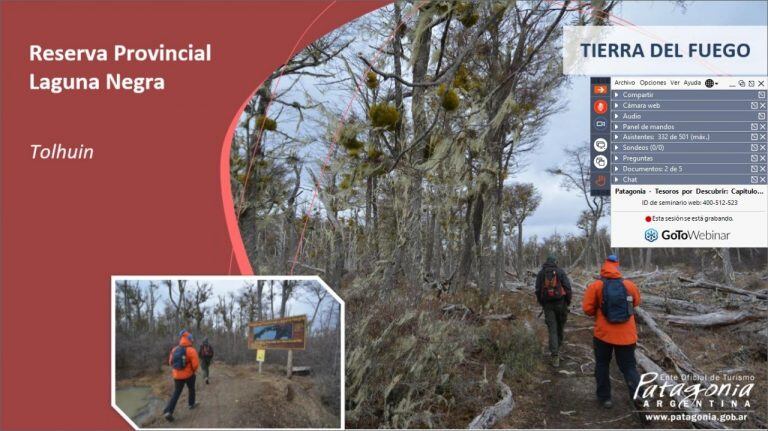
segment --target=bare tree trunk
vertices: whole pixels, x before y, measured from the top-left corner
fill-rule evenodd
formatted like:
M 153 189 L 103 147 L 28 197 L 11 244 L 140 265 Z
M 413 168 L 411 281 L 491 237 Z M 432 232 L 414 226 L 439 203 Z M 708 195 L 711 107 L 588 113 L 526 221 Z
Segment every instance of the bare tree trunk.
M 643 267 L 645 271 L 650 271 L 652 267 L 652 254 L 653 248 L 647 248 L 646 251 L 645 259 Z
M 460 251 L 459 261 L 459 265 L 455 273 L 456 275 L 455 286 L 460 289 L 464 288 L 469 276 L 471 270 L 472 256 L 473 233 L 472 218 L 472 213 L 474 202 L 473 195 L 468 198 L 467 206 L 465 212 L 465 222 L 463 238 Z
M 723 281 L 726 285 L 731 286 L 735 283 L 735 276 L 730 253 L 730 249 L 726 248 L 721 248 L 716 251 L 722 261 L 723 275 Z
M 495 291 L 501 288 L 503 284 L 504 270 L 504 255 L 503 242 L 504 238 L 503 221 L 503 190 L 504 176 L 502 172 L 503 168 L 502 156 L 503 148 L 498 153 L 497 164 L 497 178 L 495 192 L 495 210 L 494 214 L 495 222 L 495 265 L 493 289 Z
M 243 197 L 246 202 L 258 202 L 258 187 L 260 175 L 260 167 L 257 161 L 263 157 L 263 150 L 261 143 L 264 132 L 257 126 L 252 134 L 248 134 L 248 142 L 246 146 L 246 169 L 250 170 L 244 192 L 244 196 L 233 196 L 236 206 Z M 238 224 L 241 234 L 252 268 L 258 268 L 257 251 L 261 248 L 257 238 L 257 228 L 259 219 L 256 209 L 252 206 L 248 206 L 239 216 Z M 256 118 L 266 115 L 266 109 L 272 97 L 271 87 L 273 78 L 269 77 L 257 90 L 259 100 L 254 114 Z
M 434 241 L 435 235 L 436 215 L 434 211 L 430 211 L 428 224 L 426 232 L 427 232 L 425 244 L 424 269 L 426 275 L 432 278 L 433 274 Z
M 434 237 L 434 244 L 433 271 L 435 280 L 440 280 L 441 278 L 443 261 L 442 257 L 443 253 L 442 238 L 442 234 L 441 223 L 437 220 L 434 227 L 433 239 Z M 443 210 L 439 210 L 438 214 Z
M 270 281 L 270 303 L 271 319 L 275 319 L 274 304 L 274 281 Z
M 294 257 L 297 241 L 297 235 L 295 227 L 296 213 L 296 207 L 295 202 L 297 197 L 300 192 L 301 180 L 301 167 L 294 166 L 295 179 L 294 188 L 286 203 L 286 208 L 283 217 L 283 228 L 285 235 L 284 247 L 282 251 L 281 264 L 284 269 L 285 273 L 289 273 L 292 267 L 292 263 L 290 260 Z
M 525 271 L 524 256 L 523 236 L 522 231 L 522 223 L 518 223 L 517 228 L 517 235 L 516 266 L 518 277 L 522 277 Z
M 421 221 L 422 195 L 422 177 L 420 172 L 416 171 L 411 174 L 407 195 L 409 200 L 409 209 L 406 220 L 405 227 L 411 234 L 411 248 L 412 258 L 411 262 L 420 264 L 421 269 L 413 268 L 406 272 L 413 277 L 418 277 L 418 272 L 424 273 L 426 269 L 422 253 L 422 247 L 424 235 L 424 228 Z M 432 31 L 431 27 L 421 33 L 418 38 L 414 41 L 416 56 L 413 64 L 412 73 L 414 81 L 423 81 L 427 75 L 431 49 Z M 415 136 L 419 136 L 425 132 L 428 127 L 425 108 L 426 96 L 426 87 L 414 87 L 412 91 L 411 107 L 413 123 L 413 132 Z M 419 163 L 424 155 L 420 147 L 413 152 L 414 163 Z M 431 13 L 420 11 L 419 21 L 431 19 Z M 428 136 L 424 141 L 429 142 Z
M 263 320 L 262 299 L 263 295 L 264 281 L 262 280 L 258 280 L 257 283 L 257 316 L 259 321 Z

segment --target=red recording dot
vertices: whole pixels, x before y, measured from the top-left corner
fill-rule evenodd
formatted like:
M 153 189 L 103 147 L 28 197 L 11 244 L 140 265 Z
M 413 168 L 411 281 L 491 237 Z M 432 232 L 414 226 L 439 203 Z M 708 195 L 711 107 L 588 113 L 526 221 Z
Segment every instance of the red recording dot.
M 646 222 L 651 222 L 652 220 L 651 216 L 646 216 L 645 219 Z

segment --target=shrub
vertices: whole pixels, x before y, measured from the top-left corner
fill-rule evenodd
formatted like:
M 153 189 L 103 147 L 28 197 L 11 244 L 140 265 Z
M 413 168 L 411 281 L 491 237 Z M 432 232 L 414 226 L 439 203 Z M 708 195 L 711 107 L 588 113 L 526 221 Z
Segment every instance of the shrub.
M 456 6 L 456 11 L 459 16 L 459 20 L 465 28 L 469 28 L 473 26 L 477 23 L 479 19 L 479 15 L 477 12 L 474 4 L 470 2 L 461 2 Z
M 454 90 L 448 88 L 442 83 L 438 88 L 438 94 L 440 97 L 440 101 L 441 105 L 445 110 L 450 112 L 456 110 L 459 105 L 459 100 L 458 96 Z
M 374 127 L 386 129 L 390 131 L 394 131 L 400 119 L 400 114 L 396 107 L 390 104 L 384 103 L 380 103 L 372 105 L 369 112 L 369 116 L 371 123 Z
M 366 86 L 371 89 L 376 89 L 379 85 L 378 78 L 376 73 L 372 71 L 368 71 L 366 74 Z
M 260 129 L 271 131 L 276 131 L 277 124 L 275 120 L 265 116 L 266 115 L 262 115 L 256 118 L 256 126 Z

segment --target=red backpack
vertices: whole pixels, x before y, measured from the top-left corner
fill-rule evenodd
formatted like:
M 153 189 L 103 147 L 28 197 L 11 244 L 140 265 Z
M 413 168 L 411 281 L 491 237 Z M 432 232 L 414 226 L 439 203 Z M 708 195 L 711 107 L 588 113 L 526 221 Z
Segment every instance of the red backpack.
M 545 271 L 543 283 L 541 291 L 542 300 L 545 302 L 558 300 L 566 296 L 566 292 L 557 276 L 557 270 L 554 269 Z
M 200 355 L 203 357 L 208 357 L 213 356 L 213 352 L 211 346 L 209 345 L 204 345 L 206 344 L 202 345 L 200 351 Z

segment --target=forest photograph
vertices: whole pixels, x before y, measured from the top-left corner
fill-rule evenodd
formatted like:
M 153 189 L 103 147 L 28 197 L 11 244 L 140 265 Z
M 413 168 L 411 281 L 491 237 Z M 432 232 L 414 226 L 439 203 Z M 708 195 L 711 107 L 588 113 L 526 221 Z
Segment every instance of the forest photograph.
M 684 428 L 765 428 L 768 424 L 767 372 L 768 318 L 768 251 L 764 248 L 611 248 L 609 196 L 590 196 L 588 78 L 562 75 L 562 27 L 624 25 L 630 19 L 643 25 L 683 23 L 720 24 L 766 13 L 764 5 L 712 3 L 669 1 L 645 5 L 618 1 L 524 1 L 402 0 L 383 7 L 346 24 L 301 49 L 260 84 L 239 115 L 230 150 L 230 186 L 234 212 L 253 273 L 319 275 L 345 301 L 345 425 L 349 428 Z M 629 356 L 617 349 L 609 373 L 595 356 L 601 351 L 595 282 L 624 279 L 633 334 Z M 548 281 L 547 268 L 556 274 L 562 308 L 552 312 L 541 298 Z M 697 397 L 652 390 L 665 384 L 702 390 Z M 604 374 L 602 385 L 613 386 L 613 398 L 596 399 L 596 376 Z M 631 361 L 635 376 L 624 368 Z M 661 414 L 680 413 L 680 420 Z
M 315 277 L 190 277 L 186 279 L 153 277 L 113 278 L 113 406 L 139 428 L 338 428 L 342 426 L 343 336 L 343 307 L 337 296 Z M 289 347 L 268 344 L 255 349 L 252 343 L 253 327 L 282 327 L 291 329 L 281 333 L 279 339 L 284 342 L 294 341 Z

